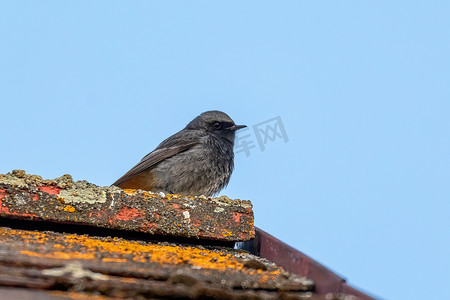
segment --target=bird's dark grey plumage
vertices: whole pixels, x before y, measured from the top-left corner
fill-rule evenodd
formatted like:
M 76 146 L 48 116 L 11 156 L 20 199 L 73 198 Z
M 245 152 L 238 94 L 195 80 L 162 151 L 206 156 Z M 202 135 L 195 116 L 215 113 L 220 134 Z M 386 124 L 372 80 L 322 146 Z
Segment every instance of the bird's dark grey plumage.
M 194 196 L 202 195 L 209 196 L 216 194 L 227 185 L 234 167 L 234 156 L 233 149 L 236 130 L 246 127 L 245 125 L 236 125 L 228 115 L 220 111 L 209 111 L 203 113 L 194 119 L 182 130 L 163 141 L 156 149 L 147 155 L 135 166 L 113 184 L 122 188 L 131 188 Z

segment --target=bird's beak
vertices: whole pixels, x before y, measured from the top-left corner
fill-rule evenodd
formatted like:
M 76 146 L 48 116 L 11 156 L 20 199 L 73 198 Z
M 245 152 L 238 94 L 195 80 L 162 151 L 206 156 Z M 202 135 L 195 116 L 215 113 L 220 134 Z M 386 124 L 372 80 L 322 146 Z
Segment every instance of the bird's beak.
M 248 127 L 245 125 L 233 125 L 233 126 L 226 128 L 229 130 L 236 131 L 243 128 Z

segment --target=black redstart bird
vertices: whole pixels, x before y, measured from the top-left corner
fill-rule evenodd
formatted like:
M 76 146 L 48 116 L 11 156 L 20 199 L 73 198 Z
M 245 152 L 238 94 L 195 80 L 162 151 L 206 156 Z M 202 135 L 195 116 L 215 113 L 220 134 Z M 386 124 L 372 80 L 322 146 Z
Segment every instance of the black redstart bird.
M 135 166 L 113 184 L 122 188 L 139 189 L 176 194 L 196 196 L 202 195 L 211 196 L 217 193 L 228 184 L 234 165 L 234 154 L 233 149 L 235 136 L 235 132 L 240 129 L 246 127 L 245 125 L 235 125 L 234 121 L 226 114 L 220 111 L 208 111 L 203 113 L 190 122 L 185 128 L 163 141 L 157 148 L 148 154 Z

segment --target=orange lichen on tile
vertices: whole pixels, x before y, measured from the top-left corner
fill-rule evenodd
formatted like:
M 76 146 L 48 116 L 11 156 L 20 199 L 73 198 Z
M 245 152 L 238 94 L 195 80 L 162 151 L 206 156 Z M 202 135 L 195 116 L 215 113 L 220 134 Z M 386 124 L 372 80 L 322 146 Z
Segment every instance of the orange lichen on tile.
M 191 196 L 187 196 L 175 194 L 164 194 L 164 199 L 168 200 L 177 199 L 181 197 L 189 199 L 193 199 L 196 197 Z M 144 195 L 150 198 L 156 198 L 161 197 L 159 193 L 155 193 L 150 191 L 142 191 L 142 189 L 139 193 Z M 138 190 L 139 189 L 123 189 L 123 191 L 129 195 L 135 195 Z
M 102 261 L 109 262 L 124 262 L 128 261 L 126 259 L 112 258 L 102 258 Z
M 133 195 L 136 194 L 137 189 L 123 189 L 124 192 L 129 195 Z M 159 195 L 148 192 L 144 192 L 146 191 L 142 192 L 142 194 L 146 196 L 151 198 L 158 197 L 158 196 Z
M 19 236 L 27 240 L 33 240 L 34 242 L 43 243 L 47 241 L 48 240 L 48 236 L 47 234 L 36 231 L 17 230 L 11 229 L 6 229 L 2 227 L 0 227 L 0 236 L 6 235 L 11 236 L 9 235 Z
M 37 188 L 41 191 L 45 192 L 52 195 L 57 195 L 62 189 L 56 186 L 38 186 Z
M 136 189 L 123 189 L 124 192 L 128 194 L 132 195 L 138 190 Z
M 231 231 L 225 230 L 222 232 L 222 236 L 227 237 L 225 236 L 230 236 L 234 233 Z
M 146 232 L 151 232 L 157 229 L 158 225 L 155 223 L 147 222 L 143 222 L 141 225 L 142 230 Z
M 45 253 L 41 253 L 27 250 L 23 250 L 19 253 L 30 256 L 49 258 L 60 259 L 68 259 L 66 260 L 75 259 L 94 259 L 95 257 L 93 253 L 68 252 L 61 252 Z
M 143 213 L 139 210 L 136 208 L 123 207 L 114 217 L 115 219 L 124 221 L 129 220 L 139 219 L 144 217 L 144 213 Z
M 224 254 L 206 250 L 201 250 L 195 247 L 167 246 L 155 244 L 144 244 L 116 239 L 112 241 L 106 241 L 98 239 L 75 235 L 66 235 L 64 243 L 71 245 L 78 244 L 84 245 L 89 251 L 106 252 L 115 256 L 125 256 L 132 253 L 134 261 L 148 261 L 157 262 L 163 264 L 173 264 L 186 263 L 187 259 L 191 265 L 202 268 L 217 269 L 222 270 L 228 268 L 239 269 L 243 268 L 243 264 L 239 262 L 229 254 Z
M 233 220 L 236 222 L 240 222 L 241 220 L 241 216 L 244 214 L 235 212 L 233 214 Z
M 66 205 L 64 208 L 64 212 L 65 211 L 72 213 L 76 211 L 76 208 L 70 205 Z

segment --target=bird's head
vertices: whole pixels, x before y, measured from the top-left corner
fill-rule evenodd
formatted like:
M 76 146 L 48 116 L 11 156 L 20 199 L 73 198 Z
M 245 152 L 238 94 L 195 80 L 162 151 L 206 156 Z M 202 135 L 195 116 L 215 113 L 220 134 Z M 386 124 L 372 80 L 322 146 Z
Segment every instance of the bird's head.
M 208 111 L 203 113 L 190 122 L 186 127 L 186 129 L 197 130 L 203 130 L 210 133 L 234 143 L 235 133 L 238 130 L 247 127 L 246 125 L 235 125 L 234 121 L 226 114 L 220 111 Z

